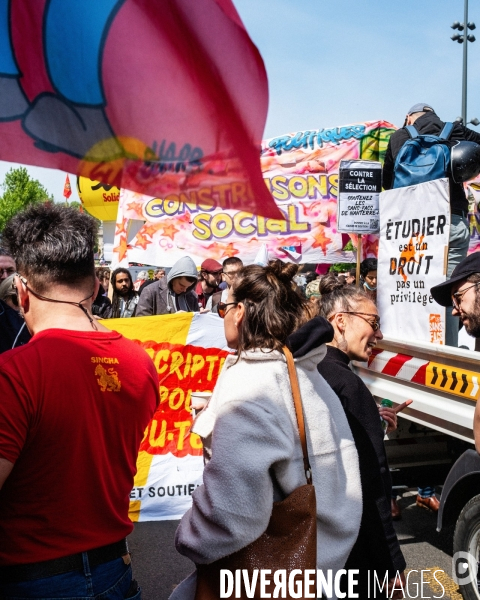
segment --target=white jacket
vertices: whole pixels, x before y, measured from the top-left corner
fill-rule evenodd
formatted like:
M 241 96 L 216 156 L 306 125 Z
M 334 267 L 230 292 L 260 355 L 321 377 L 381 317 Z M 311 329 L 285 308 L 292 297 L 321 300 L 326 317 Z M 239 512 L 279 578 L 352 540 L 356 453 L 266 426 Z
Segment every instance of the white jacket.
M 204 485 L 194 490 L 192 507 L 183 517 L 176 533 L 176 546 L 179 552 L 198 564 L 209 563 L 241 549 L 259 537 L 266 529 L 271 515 L 274 492 L 270 469 L 274 473 L 284 497 L 306 482 L 297 423 L 285 357 L 279 352 L 257 350 L 244 352 L 237 363 L 237 356 L 229 356 L 208 405 L 197 418 L 192 430 L 201 436 L 212 449 L 212 455 L 204 470 Z M 317 503 L 317 569 L 337 571 L 343 568 L 358 534 L 362 512 L 362 500 L 357 452 L 344 411 L 338 398 L 315 368 L 326 354 L 326 346 L 321 346 L 295 361 L 305 415 L 307 442 Z M 193 599 L 195 580 L 191 577 L 177 587 L 171 599 Z

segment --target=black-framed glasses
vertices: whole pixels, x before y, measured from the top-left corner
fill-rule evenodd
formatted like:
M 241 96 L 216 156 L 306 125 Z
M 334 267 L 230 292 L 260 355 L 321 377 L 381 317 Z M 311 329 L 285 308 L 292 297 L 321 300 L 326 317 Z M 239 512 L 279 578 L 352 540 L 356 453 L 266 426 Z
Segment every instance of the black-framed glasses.
M 230 306 L 238 305 L 238 302 L 233 302 L 227 303 L 219 302 L 217 305 L 218 314 L 222 319 L 225 318 L 227 312 L 227 307 Z
M 460 310 L 460 307 L 463 297 L 467 291 L 479 285 L 480 285 L 480 281 L 479 281 L 464 289 L 465 290 L 458 291 L 452 294 L 452 302 L 453 306 L 456 310 Z
M 225 272 L 227 271 L 222 271 L 222 274 L 228 277 L 236 276 L 237 275 L 239 271 L 237 270 L 233 270 L 235 271 Z
M 329 318 L 330 321 L 337 314 L 351 314 L 357 316 L 361 318 L 371 326 L 374 332 L 378 331 L 381 326 L 381 322 L 379 314 L 366 313 L 353 311 L 340 311 Z M 372 317 L 374 321 L 364 318 L 365 316 Z

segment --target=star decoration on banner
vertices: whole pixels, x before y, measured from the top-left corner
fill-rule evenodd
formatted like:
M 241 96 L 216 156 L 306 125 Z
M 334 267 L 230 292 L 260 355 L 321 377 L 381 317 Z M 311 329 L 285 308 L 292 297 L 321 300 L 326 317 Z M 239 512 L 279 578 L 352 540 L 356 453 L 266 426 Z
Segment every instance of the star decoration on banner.
M 281 247 L 286 246 L 301 246 L 302 244 L 302 240 L 295 236 L 290 236 L 285 238 L 281 237 L 277 237 L 276 240 L 277 244 Z
M 315 248 L 321 248 L 324 254 L 326 255 L 327 247 L 331 242 L 332 240 L 324 234 L 324 227 L 318 227 L 318 233 L 312 236 L 314 240 L 312 247 Z
M 143 249 L 144 250 L 146 249 L 147 245 L 152 243 L 152 241 L 147 239 L 146 237 L 139 232 L 136 237 L 135 243 L 134 245 Z
M 180 232 L 179 231 L 174 225 L 170 223 L 171 224 L 163 225 L 162 230 L 162 235 L 166 237 L 170 237 L 170 238 L 173 242 L 176 233 Z
M 127 223 L 128 219 L 127 218 L 123 218 L 121 224 L 117 223 L 116 226 L 115 236 L 124 234 L 127 235 L 127 231 L 125 227 Z
M 240 254 L 239 250 L 236 249 L 233 243 L 229 243 L 225 248 L 223 251 L 222 256 L 225 256 L 232 257 L 238 254 Z
M 127 204 L 127 210 L 135 212 L 138 216 L 142 216 L 142 210 L 143 204 L 139 202 L 134 201 Z
M 126 256 L 128 247 L 127 240 L 126 236 L 121 236 L 120 238 L 120 242 L 118 246 L 113 248 L 113 251 L 119 254 L 119 261 L 122 261 L 125 257 Z
M 187 211 L 182 215 L 179 216 L 175 219 L 180 223 L 191 224 L 192 220 L 191 214 Z
M 139 233 L 142 233 L 151 237 L 155 234 L 158 230 L 160 226 L 159 224 L 154 224 L 148 223 L 143 226 Z
M 367 257 L 373 256 L 376 257 L 378 256 L 378 248 L 379 242 L 378 238 L 369 235 L 364 238 L 363 248 L 364 256 Z

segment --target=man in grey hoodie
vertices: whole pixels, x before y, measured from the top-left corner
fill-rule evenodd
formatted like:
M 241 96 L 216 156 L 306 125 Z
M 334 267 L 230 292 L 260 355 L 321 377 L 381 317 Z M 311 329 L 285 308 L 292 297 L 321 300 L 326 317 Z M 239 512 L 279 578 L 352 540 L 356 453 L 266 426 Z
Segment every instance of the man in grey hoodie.
M 174 264 L 167 277 L 156 281 L 143 289 L 140 296 L 137 307 L 136 316 L 142 316 L 157 315 L 173 313 L 180 311 L 193 312 L 198 312 L 199 308 L 197 296 L 194 290 L 198 280 L 197 268 L 193 260 L 190 257 L 186 256 L 180 259 Z

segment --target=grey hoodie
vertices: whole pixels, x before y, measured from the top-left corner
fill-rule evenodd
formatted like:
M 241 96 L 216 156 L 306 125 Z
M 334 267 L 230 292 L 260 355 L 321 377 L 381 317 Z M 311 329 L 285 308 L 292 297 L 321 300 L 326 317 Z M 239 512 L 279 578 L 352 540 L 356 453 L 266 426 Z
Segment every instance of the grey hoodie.
M 199 308 L 197 294 L 193 291 L 197 283 L 197 279 L 198 275 L 196 265 L 190 257 L 186 256 L 178 260 L 173 266 L 166 279 L 164 278 L 142 289 L 137 307 L 136 316 L 143 316 L 165 314 L 173 313 L 182 310 L 189 312 L 198 312 Z M 188 277 L 195 278 L 195 281 L 188 290 L 184 293 L 177 295 L 172 290 L 171 283 L 174 279 L 179 277 Z
M 187 295 L 191 293 L 197 285 L 198 275 L 197 269 L 195 263 L 189 256 L 185 256 L 176 262 L 168 274 L 167 279 L 169 296 L 171 296 L 175 307 L 178 305 L 178 310 L 183 310 L 189 312 L 193 310 L 198 312 L 198 300 L 196 301 L 197 309 L 193 308 L 188 300 Z M 172 288 L 171 283 L 174 279 L 180 277 L 190 277 L 195 278 L 195 282 L 185 291 L 187 292 L 177 295 L 175 294 Z

